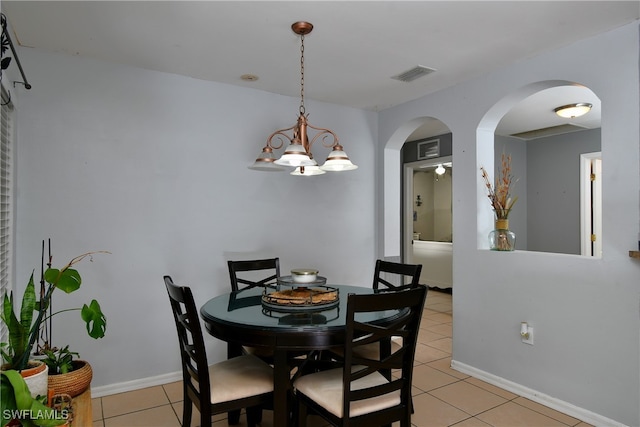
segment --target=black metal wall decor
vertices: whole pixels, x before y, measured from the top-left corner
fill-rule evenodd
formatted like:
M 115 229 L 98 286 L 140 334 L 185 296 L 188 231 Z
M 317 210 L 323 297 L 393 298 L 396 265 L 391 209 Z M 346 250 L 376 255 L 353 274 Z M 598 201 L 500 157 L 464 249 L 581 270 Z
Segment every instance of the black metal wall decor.
M 0 15 L 0 19 L 2 28 L 0 54 L 1 52 L 0 67 L 2 71 L 3 71 L 9 67 L 12 61 L 12 57 L 8 56 L 7 55 L 9 49 L 18 67 L 23 80 L 22 82 L 14 82 L 14 86 L 17 83 L 23 84 L 28 91 L 32 87 L 27 80 L 23 69 L 16 52 L 8 31 L 7 28 L 7 21 L 6 16 L 2 13 Z M 2 74 L 0 74 L 0 81 L 2 78 Z

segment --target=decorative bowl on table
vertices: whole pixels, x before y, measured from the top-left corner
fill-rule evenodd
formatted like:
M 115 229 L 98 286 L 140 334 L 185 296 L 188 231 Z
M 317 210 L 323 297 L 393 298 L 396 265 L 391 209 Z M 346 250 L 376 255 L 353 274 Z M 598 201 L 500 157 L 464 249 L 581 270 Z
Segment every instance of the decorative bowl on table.
M 300 268 L 296 269 L 291 269 L 291 276 L 294 282 L 302 284 L 311 283 L 316 281 L 318 273 L 318 269 L 311 269 Z
M 333 308 L 337 306 L 339 302 L 338 289 L 326 285 L 326 277 L 318 276 L 318 270 L 314 269 L 292 269 L 291 275 L 277 277 L 277 287 L 265 287 L 262 297 L 262 302 L 263 308 L 269 311 L 284 312 L 298 312 L 321 311 Z

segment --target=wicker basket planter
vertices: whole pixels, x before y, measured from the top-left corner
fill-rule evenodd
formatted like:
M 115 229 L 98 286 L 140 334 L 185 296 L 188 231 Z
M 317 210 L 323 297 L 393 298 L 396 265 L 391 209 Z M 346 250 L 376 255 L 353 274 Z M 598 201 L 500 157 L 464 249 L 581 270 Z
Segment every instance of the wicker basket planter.
M 76 397 L 85 391 L 90 385 L 92 378 L 92 370 L 91 366 L 87 361 L 81 360 L 74 360 L 72 363 L 74 367 L 74 370 L 65 374 L 48 375 L 48 383 L 49 391 L 55 394 L 67 394 L 72 397 Z

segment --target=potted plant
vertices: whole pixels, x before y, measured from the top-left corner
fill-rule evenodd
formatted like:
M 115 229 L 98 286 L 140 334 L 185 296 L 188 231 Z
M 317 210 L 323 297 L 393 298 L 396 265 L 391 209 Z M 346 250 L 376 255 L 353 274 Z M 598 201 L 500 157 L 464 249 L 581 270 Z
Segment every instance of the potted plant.
M 86 253 L 73 258 L 70 262 L 60 269 L 49 267 L 43 273 L 43 289 L 38 302 L 36 298 L 35 287 L 32 273 L 24 293 L 18 318 L 14 310 L 14 302 L 13 293 L 4 297 L 3 307 L 0 318 L 7 326 L 8 332 L 8 341 L 0 344 L 2 358 L 6 362 L 2 369 L 25 370 L 29 365 L 34 347 L 44 322 L 53 315 L 70 310 L 81 310 L 81 319 L 85 322 L 88 335 L 95 339 L 104 337 L 106 329 L 106 317 L 102 312 L 99 304 L 94 298 L 89 305 L 85 304 L 80 308 L 64 310 L 54 313 L 48 313 L 54 289 L 60 289 L 66 293 L 70 293 L 78 290 L 82 282 L 81 277 L 77 270 L 72 267 L 84 259 L 98 253 L 109 253 L 104 251 Z
M 50 350 L 45 350 L 46 358 L 42 359 L 48 367 L 48 389 L 56 394 L 66 394 L 72 397 L 76 397 L 85 391 L 90 385 L 92 378 L 92 370 L 91 366 L 87 361 L 73 358 L 79 356 L 79 353 L 70 351 L 68 345 L 60 349 Z
M 25 381 L 19 372 L 14 370 L 1 371 L 0 378 L 0 407 L 1 427 L 20 425 L 27 427 L 34 426 L 48 427 L 66 425 L 67 421 L 68 415 L 65 411 L 59 412 L 45 405 L 44 400 L 46 396 L 39 398 L 34 398 Z

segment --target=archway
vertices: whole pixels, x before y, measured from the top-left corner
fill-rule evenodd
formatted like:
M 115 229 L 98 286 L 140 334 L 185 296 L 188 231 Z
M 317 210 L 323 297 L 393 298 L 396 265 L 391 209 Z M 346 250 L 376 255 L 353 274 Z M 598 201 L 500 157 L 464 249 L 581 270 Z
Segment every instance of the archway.
M 401 149 L 409 139 L 417 139 L 431 135 L 437 135 L 449 132 L 449 128 L 441 121 L 432 117 L 423 116 L 412 119 L 403 124 L 391 135 L 384 148 L 383 157 L 383 248 L 383 255 L 385 259 L 400 261 L 402 257 L 402 208 L 403 199 L 402 190 L 403 186 L 402 179 L 402 168 Z
M 477 165 L 485 168 L 493 180 L 500 172 L 493 165 L 499 163 L 500 155 L 504 152 L 512 157 L 512 173 L 517 182 L 511 196 L 517 196 L 518 200 L 509 216 L 511 229 L 517 232 L 516 249 L 580 255 L 585 226 L 580 226 L 580 222 L 592 224 L 594 230 L 601 229 L 591 217 L 591 212 L 600 212 L 591 203 L 587 208 L 581 197 L 593 189 L 584 189 L 584 174 L 589 178 L 589 172 L 581 171 L 580 160 L 582 155 L 600 151 L 600 100 L 591 90 L 573 82 L 555 80 L 532 83 L 507 96 L 490 108 L 480 122 L 477 131 Z M 484 249 L 488 247 L 487 236 L 493 223 L 493 215 L 486 198 L 486 190 L 478 174 L 478 248 Z M 584 116 L 564 119 L 555 114 L 554 109 L 562 105 L 582 102 L 592 103 L 592 110 Z M 600 176 L 593 188 L 599 189 Z M 602 236 L 598 233 L 599 242 Z

